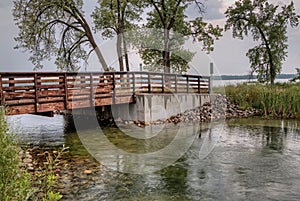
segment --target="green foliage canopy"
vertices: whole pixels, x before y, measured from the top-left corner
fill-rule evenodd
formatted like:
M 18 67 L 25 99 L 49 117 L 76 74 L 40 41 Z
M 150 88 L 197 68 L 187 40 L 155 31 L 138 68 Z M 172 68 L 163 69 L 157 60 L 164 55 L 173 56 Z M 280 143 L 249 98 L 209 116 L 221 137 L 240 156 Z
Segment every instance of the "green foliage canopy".
M 263 82 L 270 82 L 273 84 L 277 74 L 281 72 L 283 62 L 287 56 L 287 39 L 288 41 L 287 32 L 287 27 L 288 23 L 292 27 L 298 26 L 299 20 L 299 15 L 296 14 L 293 2 L 288 5 L 280 6 L 269 3 L 268 0 L 240 0 L 235 2 L 234 6 L 229 7 L 225 13 L 227 18 L 227 21 L 225 26 L 225 30 L 228 30 L 232 28 L 232 34 L 234 38 L 242 39 L 246 36 L 251 35 L 254 41 L 259 41 L 260 43 L 246 53 L 250 61 L 252 71 L 258 73 L 258 79 Z
M 59 69 L 70 71 L 77 71 L 79 62 L 88 60 L 88 55 L 93 51 L 95 51 L 104 70 L 107 70 L 107 65 L 94 39 L 93 34 L 89 25 L 85 18 L 82 8 L 83 4 L 82 0 L 14 0 L 13 16 L 20 31 L 18 35 L 15 39 L 18 44 L 15 48 L 20 48 L 29 51 L 31 54 L 30 60 L 35 65 L 35 69 L 43 68 L 42 61 L 46 59 L 56 58 L 56 64 Z M 91 52 L 87 53 L 87 47 L 91 49 Z
M 195 41 L 203 42 L 203 50 L 209 52 L 213 50 L 214 40 L 219 38 L 221 35 L 222 29 L 217 26 L 215 27 L 203 21 L 202 17 L 198 17 L 194 19 L 190 19 L 185 14 L 186 9 L 193 4 L 199 8 L 199 15 L 203 13 L 203 5 L 200 1 L 188 0 L 166 0 L 160 1 L 148 0 L 144 2 L 149 6 L 153 8 L 148 14 L 147 23 L 144 28 L 151 31 L 143 31 L 143 35 L 141 45 L 140 54 L 144 62 L 150 69 L 154 69 L 168 73 L 172 71 L 175 72 L 186 72 L 188 68 L 188 64 L 192 59 L 195 53 L 192 52 L 183 48 L 185 41 L 188 37 L 193 37 Z
M 141 15 L 143 11 L 143 3 L 138 0 L 99 0 L 98 2 L 99 6 L 95 10 L 92 15 L 95 25 L 95 29 L 98 31 L 102 31 L 102 35 L 104 39 L 107 38 L 112 38 L 117 34 L 117 39 L 116 48 L 117 50 L 120 69 L 122 71 L 124 70 L 123 55 L 125 56 L 127 71 L 129 71 L 129 64 L 127 52 L 128 45 L 130 45 L 130 41 L 127 40 L 124 33 L 132 31 L 133 29 L 137 29 L 137 25 L 133 23 L 141 20 Z

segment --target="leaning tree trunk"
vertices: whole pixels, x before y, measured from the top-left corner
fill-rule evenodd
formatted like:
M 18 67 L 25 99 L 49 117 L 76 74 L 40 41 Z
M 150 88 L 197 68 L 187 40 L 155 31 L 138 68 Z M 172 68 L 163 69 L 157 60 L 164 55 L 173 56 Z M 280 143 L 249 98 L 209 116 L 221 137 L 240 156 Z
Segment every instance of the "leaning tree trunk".
M 94 50 L 95 50 L 97 56 L 99 61 L 102 66 L 104 71 L 109 71 L 109 69 L 105 60 L 103 56 L 101 51 L 100 50 L 98 46 L 96 46 Z
M 101 51 L 96 43 L 94 38 L 93 35 L 93 34 L 90 27 L 84 18 L 83 19 L 82 25 L 86 33 L 86 35 L 93 49 L 96 53 L 97 56 L 100 63 L 101 64 L 104 71 L 109 71 L 109 69 L 105 60 Z

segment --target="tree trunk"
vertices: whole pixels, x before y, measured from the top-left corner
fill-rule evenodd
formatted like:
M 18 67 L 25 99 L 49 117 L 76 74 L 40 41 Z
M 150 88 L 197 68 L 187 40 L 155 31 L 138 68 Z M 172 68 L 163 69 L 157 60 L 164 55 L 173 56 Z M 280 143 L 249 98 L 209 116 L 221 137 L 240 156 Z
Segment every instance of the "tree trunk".
M 117 36 L 117 49 L 118 59 L 119 63 L 120 71 L 124 71 L 123 57 L 122 52 L 122 34 L 119 33 Z
M 124 38 L 124 33 L 123 36 L 123 47 L 125 58 L 126 71 L 129 72 L 130 70 L 129 63 L 129 59 L 127 49 L 127 44 L 125 36 Z
M 164 68 L 164 73 L 170 73 L 170 50 L 169 46 L 170 40 L 170 31 L 166 29 L 164 31 L 164 49 L 162 55 L 163 53 L 163 60 L 162 64 Z
M 269 47 L 269 42 L 262 29 L 260 28 L 262 27 L 257 26 L 258 29 L 261 35 L 266 47 L 269 58 L 270 69 L 269 70 L 270 81 L 273 86 L 276 76 L 276 71 L 275 67 L 276 68 L 273 61 L 273 58 L 270 46 Z
M 272 57 L 270 59 L 270 81 L 272 85 L 274 84 L 276 76 L 276 72 Z
M 94 51 L 95 51 L 99 61 L 102 66 L 103 70 L 105 71 L 109 71 L 107 64 L 105 60 L 101 51 L 97 45 L 93 36 L 91 29 L 86 21 L 84 20 L 82 23 L 82 25 L 86 33 L 86 35 Z
M 105 60 L 98 46 L 97 45 L 94 49 L 98 58 L 99 61 L 102 66 L 104 71 L 109 71 L 109 69 Z

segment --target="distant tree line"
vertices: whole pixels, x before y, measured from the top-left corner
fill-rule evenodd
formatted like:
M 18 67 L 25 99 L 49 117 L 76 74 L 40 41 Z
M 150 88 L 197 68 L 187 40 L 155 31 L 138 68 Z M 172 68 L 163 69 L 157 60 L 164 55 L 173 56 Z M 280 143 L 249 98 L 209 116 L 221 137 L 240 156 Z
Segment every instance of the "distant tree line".
M 213 79 L 216 80 L 257 80 L 258 76 L 259 75 L 218 75 L 220 76 L 215 75 L 214 77 L 213 75 Z M 296 77 L 298 75 L 294 74 L 277 74 L 276 77 L 276 79 L 292 79 Z

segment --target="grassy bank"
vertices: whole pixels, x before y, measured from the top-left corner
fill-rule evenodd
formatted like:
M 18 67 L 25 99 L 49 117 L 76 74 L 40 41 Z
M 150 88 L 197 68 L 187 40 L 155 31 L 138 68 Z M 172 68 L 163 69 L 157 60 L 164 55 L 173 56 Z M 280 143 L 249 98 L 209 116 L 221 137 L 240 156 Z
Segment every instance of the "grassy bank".
M 278 118 L 293 119 L 295 118 L 300 119 L 300 83 L 284 83 L 282 84 L 275 84 L 274 86 L 270 85 L 256 84 L 254 85 L 240 84 L 236 86 L 231 85 L 225 87 L 225 93 L 231 102 L 240 105 L 241 108 L 246 109 L 252 108 L 259 109 L 263 111 L 264 116 L 272 118 Z M 220 89 L 216 89 L 215 92 L 221 91 Z
M 58 201 L 62 196 L 58 193 L 53 192 L 53 188 L 55 184 L 55 177 L 51 171 L 45 171 L 41 176 L 39 181 L 35 180 L 33 176 L 27 170 L 22 162 L 20 155 L 21 152 L 25 152 L 21 148 L 16 141 L 15 136 L 8 132 L 8 127 L 6 119 L 5 120 L 4 110 L 0 108 L 0 201 L 20 201 L 33 200 L 54 201 Z M 43 196 L 37 197 L 37 193 L 41 192 Z
M 0 201 L 19 200 L 28 200 L 31 194 L 30 179 L 30 175 L 24 170 L 20 169 L 20 159 L 18 154 L 21 149 L 22 148 L 18 147 L 12 135 L 7 134 L 8 127 L 3 113 L 4 113 L 2 109 L 0 109 Z

